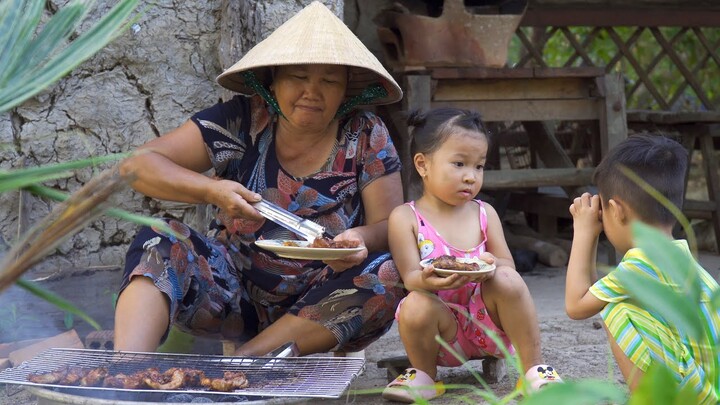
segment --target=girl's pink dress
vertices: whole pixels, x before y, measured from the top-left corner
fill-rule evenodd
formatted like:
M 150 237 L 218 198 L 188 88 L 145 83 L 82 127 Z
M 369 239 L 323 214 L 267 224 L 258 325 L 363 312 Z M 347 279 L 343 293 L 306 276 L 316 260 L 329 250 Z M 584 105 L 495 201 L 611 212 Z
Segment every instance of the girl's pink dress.
M 487 334 L 487 330 L 494 332 L 512 355 L 514 349 L 505 333 L 495 325 L 488 313 L 482 298 L 481 283 L 471 282 L 455 290 L 441 290 L 436 293 L 454 314 L 458 325 L 458 330 L 455 339 L 447 344 L 467 359 L 476 359 L 490 355 L 496 357 L 505 357 L 497 345 Z M 479 206 L 479 216 L 483 237 L 479 245 L 469 250 L 455 248 L 444 240 L 435 230 L 432 226 L 415 208 L 414 201 L 407 203 L 414 211 L 418 225 L 418 244 L 421 260 L 434 258 L 444 255 L 469 258 L 477 257 L 486 250 L 487 232 L 487 214 L 483 202 L 479 200 L 474 200 Z M 441 346 L 437 361 L 439 366 L 458 366 L 462 364 L 461 360 Z M 398 319 L 400 307 L 405 300 L 402 300 L 396 311 L 396 320 Z

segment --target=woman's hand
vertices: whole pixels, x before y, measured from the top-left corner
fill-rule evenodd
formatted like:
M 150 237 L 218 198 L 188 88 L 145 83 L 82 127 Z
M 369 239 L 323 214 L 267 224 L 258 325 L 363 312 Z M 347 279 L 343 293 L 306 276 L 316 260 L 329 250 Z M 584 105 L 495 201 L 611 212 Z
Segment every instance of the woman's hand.
M 242 218 L 254 220 L 260 220 L 264 217 L 250 204 L 261 201 L 261 196 L 249 190 L 239 183 L 231 180 L 218 179 L 208 188 L 207 201 L 216 206 L 232 218 Z
M 363 247 L 363 250 L 349 255 L 340 259 L 324 261 L 324 263 L 331 267 L 336 272 L 342 272 L 363 262 L 368 257 L 368 249 L 366 248 L 364 240 L 360 233 L 353 230 L 353 229 L 349 229 L 334 237 L 335 241 L 345 240 L 350 241 L 359 241 L 359 247 Z

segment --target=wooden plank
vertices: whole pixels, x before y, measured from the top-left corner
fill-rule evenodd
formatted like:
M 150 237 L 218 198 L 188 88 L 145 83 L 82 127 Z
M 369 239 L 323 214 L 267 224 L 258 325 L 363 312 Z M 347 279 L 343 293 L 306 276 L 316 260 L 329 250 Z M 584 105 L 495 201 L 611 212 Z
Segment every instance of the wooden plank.
M 25 340 L 13 342 L 4 343 L 0 344 L 0 358 L 7 358 L 11 352 L 30 345 L 40 342 L 45 339 L 28 339 L 30 340 Z
M 530 78 L 534 77 L 534 72 L 533 68 L 491 68 L 483 67 L 465 68 L 443 67 L 436 67 L 431 70 L 432 79 L 494 79 L 521 78 Z
M 664 124 L 669 125 L 691 123 L 720 123 L 720 111 L 696 111 L 678 112 L 666 111 L 644 110 L 629 110 L 627 113 L 627 122 L 634 122 Z
M 589 85 L 587 81 L 582 79 L 568 78 L 530 79 L 519 78 L 510 80 L 506 79 L 501 80 L 493 79 L 481 80 L 450 80 L 438 82 L 433 94 L 433 101 L 470 100 L 522 100 L 545 99 L 586 99 L 592 97 L 590 89 L 594 84 Z
M 605 74 L 605 69 L 602 67 L 587 66 L 585 67 L 537 67 L 533 68 L 533 76 L 537 78 L 554 78 L 558 77 L 567 78 L 591 78 L 600 77 Z
M 712 221 L 718 250 L 720 253 L 720 174 L 718 174 L 718 164 L 714 149 L 712 137 L 708 135 L 700 136 L 700 144 L 704 163 L 709 199 L 714 205 L 714 209 L 712 212 Z
M 594 120 L 599 118 L 599 106 L 600 100 L 587 99 L 585 100 L 517 100 L 511 101 L 507 100 L 495 101 L 450 101 L 432 102 L 432 107 L 454 107 L 479 111 L 485 121 L 536 121 L 559 120 Z
M 685 200 L 683 206 L 683 211 L 711 212 L 715 210 L 716 206 L 713 201 L 703 200 Z
M 572 201 L 566 197 L 554 196 L 537 193 L 511 193 L 508 203 L 508 208 L 528 213 L 532 213 L 560 218 L 571 218 L 569 211 L 569 207 Z
M 493 189 L 524 188 L 550 186 L 582 186 L 591 184 L 591 180 L 594 169 L 556 168 L 550 168 L 548 169 L 528 169 L 506 170 L 489 170 L 484 172 L 483 189 L 487 190 Z
M 585 3 L 581 6 L 532 7 L 527 10 L 519 26 L 545 27 L 550 26 L 586 26 L 595 27 L 624 26 L 668 27 L 686 26 L 691 27 L 720 27 L 720 11 L 716 1 L 714 7 L 708 6 L 698 9 L 689 9 L 687 0 L 676 7 L 659 9 L 656 5 L 648 8 L 628 7 L 626 2 L 619 0 L 622 5 L 617 4 L 613 7 L 609 7 L 606 2 L 593 6 Z
M 605 95 L 600 114 L 599 126 L 600 130 L 600 140 L 601 156 L 606 156 L 607 152 L 628 137 L 628 131 L 626 117 L 626 103 L 623 79 L 618 72 L 605 75 L 603 79 L 599 81 L 598 87 L 603 89 Z
M 23 362 L 31 359 L 41 352 L 50 348 L 76 348 L 81 349 L 85 347 L 74 329 L 63 333 L 37 343 L 17 350 L 10 353 L 8 357 L 13 366 L 16 366 Z

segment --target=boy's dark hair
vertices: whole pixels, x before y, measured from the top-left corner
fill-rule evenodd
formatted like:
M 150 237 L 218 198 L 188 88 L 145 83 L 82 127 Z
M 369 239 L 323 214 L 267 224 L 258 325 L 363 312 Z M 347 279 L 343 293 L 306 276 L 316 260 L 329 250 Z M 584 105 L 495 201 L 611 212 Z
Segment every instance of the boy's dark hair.
M 621 171 L 622 165 L 633 172 L 679 208 L 682 208 L 688 162 L 688 153 L 680 143 L 661 135 L 632 135 L 613 148 L 597 167 L 593 176 L 593 181 L 597 186 L 605 204 L 612 198 L 618 198 L 629 205 L 644 223 L 656 225 L 672 225 L 676 220 L 672 213 L 653 197 L 634 182 Z

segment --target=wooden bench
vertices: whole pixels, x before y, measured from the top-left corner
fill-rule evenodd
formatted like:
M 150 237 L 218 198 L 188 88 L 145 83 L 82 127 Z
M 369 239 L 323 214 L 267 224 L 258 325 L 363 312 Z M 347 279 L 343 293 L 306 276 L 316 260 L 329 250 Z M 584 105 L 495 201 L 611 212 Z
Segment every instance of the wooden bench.
M 501 381 L 507 373 L 506 364 L 506 360 L 490 356 L 482 357 L 482 370 L 481 377 L 488 383 L 495 383 Z M 406 369 L 412 366 L 411 365 L 407 356 L 396 356 L 379 360 L 376 366 L 380 369 L 386 369 L 388 382 L 392 381 Z
M 716 111 L 686 112 L 677 112 L 634 110 L 627 113 L 628 127 L 637 130 L 644 130 L 661 134 L 672 132 L 676 132 L 680 135 L 682 143 L 687 149 L 691 158 L 694 151 L 699 150 L 702 156 L 706 184 L 708 195 L 708 200 L 684 200 L 683 213 L 689 218 L 710 219 L 712 223 L 718 250 L 720 253 L 720 176 L 713 138 L 720 137 L 720 112 Z

